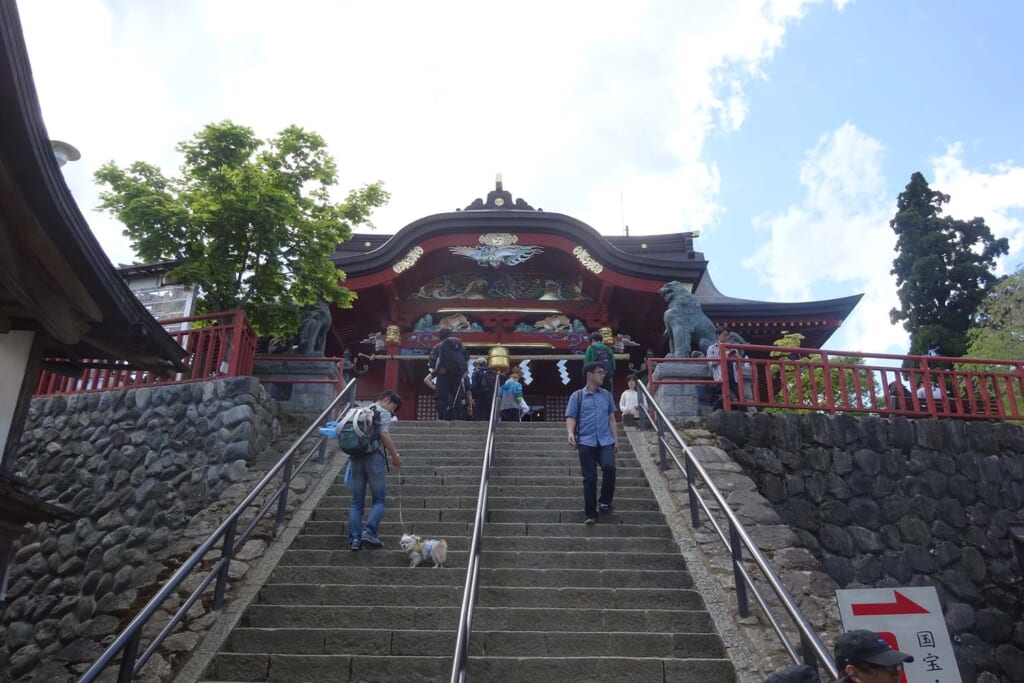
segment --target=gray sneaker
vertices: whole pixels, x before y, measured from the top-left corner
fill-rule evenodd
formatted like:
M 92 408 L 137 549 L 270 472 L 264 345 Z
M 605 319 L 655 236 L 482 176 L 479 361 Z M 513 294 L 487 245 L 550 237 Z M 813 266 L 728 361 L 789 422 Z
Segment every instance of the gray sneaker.
M 595 518 L 591 517 L 587 517 L 584 522 L 586 526 L 593 526 L 595 525 L 597 521 Z
M 380 548 L 384 547 L 384 543 L 377 536 L 367 532 L 362 533 L 362 543 L 369 546 L 373 547 Z

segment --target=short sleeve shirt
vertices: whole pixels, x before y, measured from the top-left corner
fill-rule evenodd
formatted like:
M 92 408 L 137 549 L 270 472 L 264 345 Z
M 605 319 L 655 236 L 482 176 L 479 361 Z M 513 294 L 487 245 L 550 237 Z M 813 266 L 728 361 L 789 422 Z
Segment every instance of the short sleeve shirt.
M 586 388 L 572 393 L 566 411 L 566 418 L 576 418 L 578 412 L 578 425 L 579 429 L 577 443 L 586 446 L 608 446 L 615 444 L 615 438 L 611 431 L 609 422 L 609 415 L 617 411 L 615 403 L 610 393 L 599 388 L 593 392 Z
M 379 412 L 380 426 L 379 432 L 381 435 L 389 433 L 390 427 L 392 420 L 392 413 L 378 405 L 376 405 L 376 410 Z

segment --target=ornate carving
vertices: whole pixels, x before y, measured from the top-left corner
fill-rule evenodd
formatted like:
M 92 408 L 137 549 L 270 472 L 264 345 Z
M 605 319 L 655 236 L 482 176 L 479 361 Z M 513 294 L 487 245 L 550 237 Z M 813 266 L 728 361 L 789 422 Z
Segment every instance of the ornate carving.
M 412 267 L 424 253 L 423 248 L 417 245 L 410 249 L 406 255 L 394 264 L 392 268 L 395 273 L 399 274 Z
M 518 243 L 518 236 L 510 233 L 488 233 L 478 236 L 478 242 L 483 245 L 496 247 L 509 246 Z
M 509 272 L 501 274 L 492 275 L 469 273 L 456 273 L 440 276 L 422 286 L 409 296 L 410 300 L 426 299 L 433 300 L 466 299 L 499 299 L 561 301 L 574 301 L 589 300 L 582 293 L 581 281 L 556 278 L 538 274 Z
M 585 268 L 596 274 L 602 273 L 604 266 L 591 256 L 587 250 L 581 246 L 578 246 L 573 249 L 573 253 Z
M 401 334 L 399 326 L 395 325 L 389 325 L 386 327 L 385 340 L 388 344 L 399 344 L 401 341 Z
M 543 252 L 543 247 L 522 245 L 518 246 L 513 244 L 519 240 L 515 235 L 504 233 L 489 233 L 479 237 L 482 246 L 459 246 L 449 247 L 450 251 L 455 254 L 466 256 L 482 266 L 498 267 L 502 265 L 514 266 L 523 263 L 538 254 Z
M 572 324 L 568 316 L 563 314 L 557 314 L 548 316 L 534 323 L 534 327 L 538 330 L 544 332 L 567 332 L 572 330 Z

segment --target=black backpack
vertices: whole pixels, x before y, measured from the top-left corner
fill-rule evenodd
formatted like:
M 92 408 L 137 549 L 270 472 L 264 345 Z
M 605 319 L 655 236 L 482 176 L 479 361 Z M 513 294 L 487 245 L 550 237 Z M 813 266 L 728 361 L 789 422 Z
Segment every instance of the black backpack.
M 463 376 L 468 368 L 468 354 L 460 340 L 451 337 L 442 341 L 437 345 L 438 351 L 436 370 L 437 374 L 443 374 L 458 378 Z
M 355 456 L 366 455 L 377 451 L 380 447 L 380 414 L 375 405 L 361 408 L 355 407 L 349 409 L 338 423 L 332 424 L 328 422 L 328 427 L 333 427 L 337 435 L 341 449 L 347 454 Z
M 488 399 L 493 395 L 496 382 L 496 375 L 494 371 L 489 368 L 477 371 L 481 373 L 481 376 L 478 385 L 481 396 L 487 397 Z
M 594 345 L 593 348 L 592 362 L 599 362 L 604 368 L 609 376 L 612 372 L 612 357 L 607 347 L 603 345 Z

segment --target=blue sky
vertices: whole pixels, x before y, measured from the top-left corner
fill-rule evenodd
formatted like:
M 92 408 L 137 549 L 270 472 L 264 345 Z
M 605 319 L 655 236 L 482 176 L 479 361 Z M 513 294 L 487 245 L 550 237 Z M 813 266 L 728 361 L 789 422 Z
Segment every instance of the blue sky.
M 267 137 L 293 122 L 324 135 L 341 168 L 339 196 L 360 183 L 383 179 L 394 197 L 374 218 L 378 231 L 391 233 L 422 216 L 463 206 L 492 186 L 495 172 L 503 172 L 506 188 L 537 206 L 578 217 L 605 234 L 621 234 L 624 218 L 633 235 L 695 230 L 718 288 L 736 297 L 804 301 L 864 292 L 864 299 L 829 348 L 903 353 L 907 335 L 887 321 L 896 298 L 890 270 L 895 240 L 888 226 L 897 196 L 915 170 L 923 172 L 933 187 L 953 196 L 947 212 L 962 219 L 982 215 L 996 234 L 1010 238 L 1013 252 L 1000 267 L 1012 269 L 1024 261 L 1024 155 L 1018 127 L 1024 57 L 1014 47 L 1024 11 L 1019 3 L 756 0 L 616 2 L 423 3 L 372 3 L 308 0 L 287 5 L 260 1 L 22 0 L 19 5 L 49 133 L 80 148 L 83 160 L 65 167 L 65 177 L 109 256 L 118 263 L 131 261 L 131 250 L 112 218 L 90 211 L 99 202 L 91 174 L 105 161 L 147 160 L 172 173 L 179 162 L 173 146 L 210 122 L 230 118 Z

